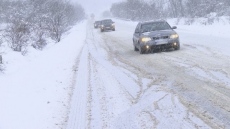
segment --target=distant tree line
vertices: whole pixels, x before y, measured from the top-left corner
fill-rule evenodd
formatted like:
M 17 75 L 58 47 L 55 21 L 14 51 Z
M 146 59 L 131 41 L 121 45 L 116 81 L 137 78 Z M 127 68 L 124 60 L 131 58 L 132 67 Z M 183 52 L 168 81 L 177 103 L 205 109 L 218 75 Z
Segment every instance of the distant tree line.
M 213 12 L 217 14 L 217 16 L 230 15 L 230 0 L 148 0 L 150 1 L 146 0 L 134 0 L 129 0 L 122 2 L 113 4 L 110 10 L 113 15 L 113 16 L 123 18 L 134 20 L 141 20 L 139 19 L 145 20 L 157 18 L 159 19 L 164 18 L 179 18 L 183 17 L 190 18 L 201 17 L 205 17 Z
M 119 17 L 121 18 L 125 18 L 133 20 L 143 19 L 144 20 L 152 18 L 155 18 L 159 16 L 156 16 L 157 12 L 157 9 L 155 3 L 151 3 L 151 4 L 139 1 L 140 0 L 127 0 L 126 2 L 122 2 L 113 4 L 110 10 L 113 16 Z
M 58 42 L 61 40 L 62 34 L 68 30 L 77 22 L 84 19 L 85 15 L 84 9 L 80 5 L 67 2 L 64 0 L 16 0 L 18 1 L 12 0 L 0 0 L 0 25 L 6 26 L 0 29 L 0 40 L 3 40 L 8 43 L 9 47 L 13 49 L 14 51 L 25 52 L 27 47 L 30 45 L 37 49 L 42 49 L 47 43 L 46 39 L 50 38 L 55 41 Z

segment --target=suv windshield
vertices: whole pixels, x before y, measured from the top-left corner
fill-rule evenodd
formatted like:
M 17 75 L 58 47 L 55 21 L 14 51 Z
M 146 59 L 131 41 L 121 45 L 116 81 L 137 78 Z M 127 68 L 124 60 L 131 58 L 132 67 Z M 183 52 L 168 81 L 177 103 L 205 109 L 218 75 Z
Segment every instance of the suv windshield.
M 160 30 L 167 30 L 171 29 L 170 25 L 166 22 L 153 22 L 151 23 L 147 23 L 142 25 L 141 28 L 141 32 L 148 32 Z
M 112 23 L 112 20 L 104 20 L 103 22 L 104 24 L 111 23 Z

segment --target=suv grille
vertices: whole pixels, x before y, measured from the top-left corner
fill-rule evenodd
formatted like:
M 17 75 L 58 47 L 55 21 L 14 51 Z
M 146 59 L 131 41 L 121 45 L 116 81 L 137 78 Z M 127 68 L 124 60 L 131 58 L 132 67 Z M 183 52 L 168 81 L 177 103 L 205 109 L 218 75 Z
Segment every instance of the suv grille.
M 153 37 L 153 40 L 166 39 L 170 38 L 168 37 L 170 36 L 162 36 L 160 37 Z

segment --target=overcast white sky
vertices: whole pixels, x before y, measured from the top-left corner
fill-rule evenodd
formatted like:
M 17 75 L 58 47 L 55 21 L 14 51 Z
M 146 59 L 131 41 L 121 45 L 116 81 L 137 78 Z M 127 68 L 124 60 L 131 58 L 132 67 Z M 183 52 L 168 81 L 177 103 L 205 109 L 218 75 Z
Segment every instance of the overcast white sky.
M 102 11 L 109 10 L 111 6 L 112 3 L 120 2 L 121 1 L 125 1 L 123 0 L 73 0 L 73 1 L 78 3 L 82 5 L 85 9 L 86 13 L 90 13 L 89 14 L 93 13 L 98 14 L 96 13 L 101 13 Z

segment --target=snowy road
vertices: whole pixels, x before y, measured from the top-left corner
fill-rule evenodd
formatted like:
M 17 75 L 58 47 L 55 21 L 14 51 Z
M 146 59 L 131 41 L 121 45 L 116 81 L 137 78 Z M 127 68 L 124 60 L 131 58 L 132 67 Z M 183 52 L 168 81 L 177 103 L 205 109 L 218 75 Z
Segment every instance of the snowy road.
M 123 128 L 134 129 L 139 129 L 156 128 L 161 129 L 172 128 L 176 129 L 181 128 L 191 129 L 196 128 L 230 128 L 230 67 L 230 60 L 229 55 L 219 52 L 215 47 L 199 44 L 200 39 L 196 39 L 196 35 L 202 39 L 209 37 L 204 35 L 189 34 L 183 30 L 177 30 L 181 37 L 181 50 L 140 55 L 138 52 L 133 51 L 132 40 L 132 36 L 135 25 L 116 20 L 116 31 L 106 32 L 102 33 L 98 30 L 94 29 L 92 21 L 88 23 L 86 40 L 79 59 L 76 78 L 76 86 L 73 97 L 68 125 L 68 129 L 79 128 L 100 128 L 119 129 Z M 194 37 L 191 41 L 185 36 Z

